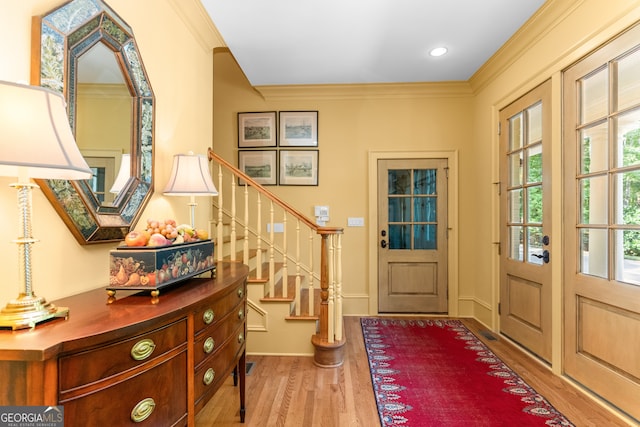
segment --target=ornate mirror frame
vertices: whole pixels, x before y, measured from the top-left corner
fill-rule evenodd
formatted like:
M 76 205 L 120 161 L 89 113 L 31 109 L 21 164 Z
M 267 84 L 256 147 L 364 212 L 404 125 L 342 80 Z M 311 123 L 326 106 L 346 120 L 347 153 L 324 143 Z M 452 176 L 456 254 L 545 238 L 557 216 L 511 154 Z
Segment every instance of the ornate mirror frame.
M 47 180 L 36 180 L 43 192 L 80 244 L 121 241 L 136 223 L 153 192 L 154 105 L 155 99 L 131 29 L 114 11 L 101 0 L 73 0 L 42 16 L 33 18 L 32 60 L 31 83 L 61 92 L 66 98 L 71 128 L 75 134 L 78 58 L 97 43 L 102 43 L 112 50 L 119 65 L 132 98 L 131 177 L 111 206 L 100 203 L 87 181 Z

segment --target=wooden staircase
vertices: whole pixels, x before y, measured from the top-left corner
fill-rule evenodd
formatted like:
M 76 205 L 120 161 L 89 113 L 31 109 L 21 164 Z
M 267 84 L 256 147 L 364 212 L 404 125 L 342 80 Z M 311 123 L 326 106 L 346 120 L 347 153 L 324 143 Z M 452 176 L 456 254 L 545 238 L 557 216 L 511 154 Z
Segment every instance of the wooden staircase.
M 214 216 L 211 226 L 217 260 L 246 263 L 251 269 L 248 281 L 247 348 L 249 353 L 290 355 L 313 354 L 316 365 L 323 367 L 341 366 L 344 357 L 343 350 L 345 342 L 342 321 L 342 295 L 341 228 L 320 227 L 232 165 L 209 150 L 209 160 L 213 162 L 212 172 L 219 194 L 212 199 Z

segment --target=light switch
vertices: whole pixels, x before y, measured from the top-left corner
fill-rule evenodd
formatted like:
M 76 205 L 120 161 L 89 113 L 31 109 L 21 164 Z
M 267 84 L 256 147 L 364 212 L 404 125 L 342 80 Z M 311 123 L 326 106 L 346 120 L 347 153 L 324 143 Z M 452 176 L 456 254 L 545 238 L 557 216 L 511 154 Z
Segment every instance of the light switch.
M 351 227 L 364 227 L 364 218 L 360 217 L 349 217 L 348 219 L 348 223 L 347 225 Z

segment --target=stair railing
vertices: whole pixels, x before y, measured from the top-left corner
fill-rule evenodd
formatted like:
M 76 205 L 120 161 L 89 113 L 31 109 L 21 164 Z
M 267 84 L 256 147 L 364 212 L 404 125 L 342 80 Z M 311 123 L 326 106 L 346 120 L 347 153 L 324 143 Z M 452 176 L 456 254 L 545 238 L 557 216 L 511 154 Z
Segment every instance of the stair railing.
M 342 228 L 320 226 L 274 194 L 250 177 L 209 149 L 208 154 L 209 161 L 213 162 L 212 172 L 219 194 L 213 198 L 213 207 L 216 212 L 214 240 L 218 249 L 223 247 L 225 222 L 229 228 L 230 261 L 238 261 L 239 253 L 243 262 L 248 263 L 251 248 L 254 247 L 256 263 L 255 279 L 263 279 L 263 265 L 267 265 L 265 295 L 276 296 L 276 281 L 281 280 L 280 297 L 289 298 L 290 271 L 292 271 L 292 292 L 294 296 L 294 316 L 318 318 L 316 333 L 311 340 L 315 348 L 314 360 L 318 366 L 329 367 L 342 365 L 344 342 L 342 317 L 342 261 L 341 246 Z M 219 249 L 217 253 L 218 261 L 222 261 L 223 253 Z M 241 240 L 242 250 L 237 250 L 236 242 Z M 316 301 L 315 293 L 319 293 L 320 301 Z M 276 240 L 276 232 L 282 236 Z M 305 233 L 308 243 L 304 245 Z M 237 238 L 239 228 L 241 239 Z

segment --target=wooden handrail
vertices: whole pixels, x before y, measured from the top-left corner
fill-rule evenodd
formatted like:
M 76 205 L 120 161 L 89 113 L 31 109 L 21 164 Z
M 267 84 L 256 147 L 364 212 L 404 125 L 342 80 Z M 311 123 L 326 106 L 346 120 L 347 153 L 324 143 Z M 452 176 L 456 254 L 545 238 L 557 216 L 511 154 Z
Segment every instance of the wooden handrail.
M 207 154 L 209 162 L 210 161 L 214 160 L 219 163 L 234 171 L 234 173 L 247 182 L 259 192 L 290 213 L 309 227 L 314 230 L 319 234 L 339 234 L 343 233 L 343 228 L 339 227 L 327 227 L 318 225 L 296 209 L 266 189 L 260 184 L 255 181 L 250 177 L 233 165 L 218 155 L 210 148 L 208 148 Z

